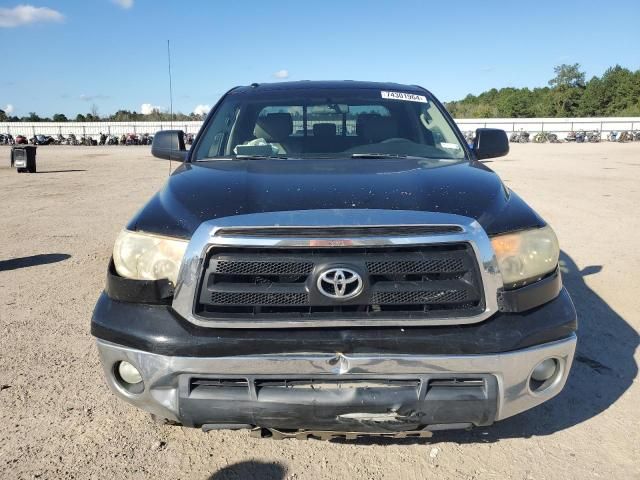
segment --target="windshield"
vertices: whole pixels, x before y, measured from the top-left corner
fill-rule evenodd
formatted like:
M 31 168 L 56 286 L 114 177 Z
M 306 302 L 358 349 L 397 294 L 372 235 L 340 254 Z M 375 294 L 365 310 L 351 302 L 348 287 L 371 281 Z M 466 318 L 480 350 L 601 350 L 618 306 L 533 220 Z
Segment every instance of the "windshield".
M 226 96 L 206 126 L 192 158 L 198 161 L 222 158 L 255 158 L 270 157 L 293 158 L 366 158 L 421 157 L 449 163 L 465 160 L 465 152 L 451 126 L 436 103 L 428 96 L 405 92 L 383 91 L 371 89 L 317 91 L 310 89 L 275 90 L 232 92 Z

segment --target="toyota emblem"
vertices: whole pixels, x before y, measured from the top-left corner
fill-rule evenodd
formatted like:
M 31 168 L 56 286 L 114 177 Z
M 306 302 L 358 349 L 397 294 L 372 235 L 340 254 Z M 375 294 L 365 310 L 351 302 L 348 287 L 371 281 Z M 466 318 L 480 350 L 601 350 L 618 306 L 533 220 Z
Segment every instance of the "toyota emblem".
M 347 300 L 356 297 L 362 292 L 364 285 L 362 277 L 356 272 L 347 268 L 329 268 L 319 275 L 317 282 L 317 287 L 320 293 L 327 297 L 335 299 Z

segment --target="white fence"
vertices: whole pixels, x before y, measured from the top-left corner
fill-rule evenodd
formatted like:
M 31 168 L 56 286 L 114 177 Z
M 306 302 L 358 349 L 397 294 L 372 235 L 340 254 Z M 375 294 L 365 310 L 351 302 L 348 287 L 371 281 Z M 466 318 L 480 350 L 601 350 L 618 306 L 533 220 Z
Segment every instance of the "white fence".
M 84 135 L 96 136 L 101 133 L 119 135 L 132 133 L 139 134 L 147 133 L 152 134 L 160 130 L 173 128 L 182 130 L 188 133 L 197 133 L 202 123 L 201 121 L 177 121 L 171 122 L 164 122 L 0 122 L 0 134 L 8 133 L 14 136 L 23 135 L 31 137 L 37 134 L 55 136 L 59 134 L 66 136 L 72 133 L 77 136 Z
M 0 134 L 8 133 L 14 136 L 21 134 L 30 137 L 38 134 L 54 136 L 60 134 L 64 136 L 70 134 L 95 136 L 101 133 L 119 135 L 131 133 L 141 134 L 146 133 L 153 134 L 160 130 L 172 128 L 183 130 L 188 133 L 197 133 L 202 123 L 198 121 L 175 121 L 171 122 L 19 122 L 0 122 Z M 556 133 L 562 138 L 570 131 L 585 130 L 598 130 L 605 134 L 611 131 L 640 130 L 640 117 L 604 117 L 602 118 L 521 118 L 457 119 L 456 122 L 462 131 L 473 130 L 484 127 L 500 128 L 508 132 L 523 130 L 533 133 L 542 131 Z
M 605 134 L 611 131 L 640 130 L 640 117 L 603 117 L 601 118 L 500 118 L 476 119 L 457 119 L 456 123 L 462 131 L 466 131 L 489 127 L 502 129 L 509 133 L 515 131 L 523 130 L 530 133 L 547 132 L 558 134 L 561 139 L 570 131 L 586 130 L 584 131 L 598 130 Z

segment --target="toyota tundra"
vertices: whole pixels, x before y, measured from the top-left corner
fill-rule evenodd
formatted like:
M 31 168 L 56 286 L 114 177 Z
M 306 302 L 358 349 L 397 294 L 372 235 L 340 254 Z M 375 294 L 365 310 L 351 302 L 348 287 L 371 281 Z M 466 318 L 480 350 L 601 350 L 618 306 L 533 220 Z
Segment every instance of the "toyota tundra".
M 576 347 L 577 314 L 560 278 L 558 241 L 551 227 L 492 171 L 482 160 L 508 154 L 508 138 L 503 130 L 479 128 L 470 146 L 442 104 L 425 88 L 390 83 L 302 81 L 236 87 L 227 92 L 211 110 L 189 151 L 185 147 L 183 131 L 160 131 L 153 138 L 152 155 L 181 163 L 164 185 L 117 236 L 104 290 L 96 305 L 91 325 L 108 385 L 117 396 L 146 411 L 161 422 L 212 429 L 250 429 L 258 436 L 330 437 L 336 435 L 426 436 L 437 430 L 486 426 L 541 404 L 558 394 L 566 383 Z

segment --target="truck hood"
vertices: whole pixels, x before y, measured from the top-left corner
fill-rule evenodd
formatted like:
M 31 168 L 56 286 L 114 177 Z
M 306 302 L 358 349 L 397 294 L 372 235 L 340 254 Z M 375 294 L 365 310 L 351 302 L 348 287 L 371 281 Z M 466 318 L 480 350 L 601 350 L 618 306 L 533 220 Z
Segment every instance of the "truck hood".
M 476 219 L 490 235 L 510 231 L 544 225 L 544 221 L 516 195 L 505 187 L 497 175 L 483 164 L 475 161 L 435 166 L 432 161 L 416 159 L 353 159 L 275 160 L 219 160 L 184 164 L 171 175 L 165 185 L 130 222 L 128 228 L 188 239 L 203 221 L 238 215 L 280 211 L 330 209 L 374 209 L 440 212 L 460 215 Z

